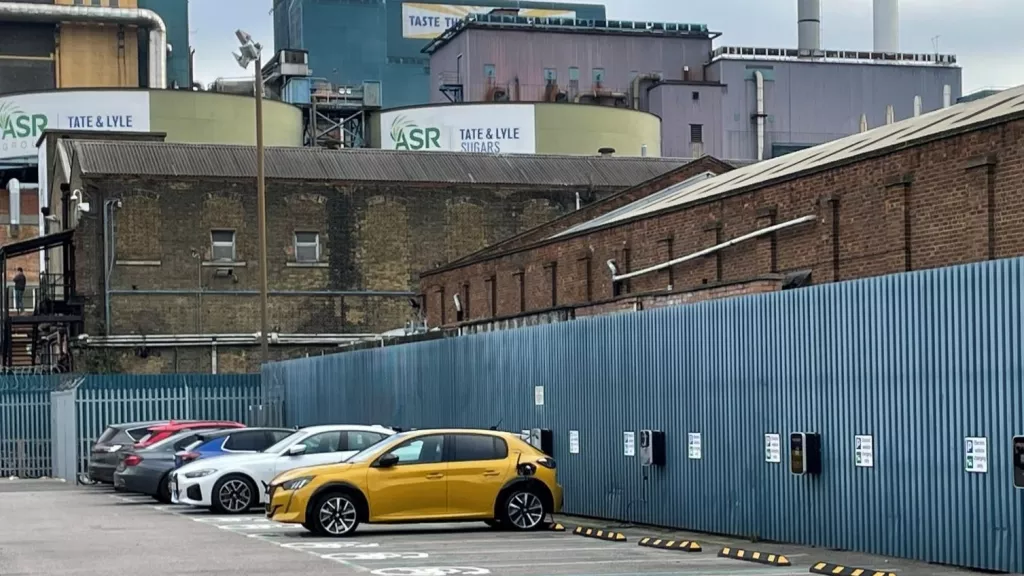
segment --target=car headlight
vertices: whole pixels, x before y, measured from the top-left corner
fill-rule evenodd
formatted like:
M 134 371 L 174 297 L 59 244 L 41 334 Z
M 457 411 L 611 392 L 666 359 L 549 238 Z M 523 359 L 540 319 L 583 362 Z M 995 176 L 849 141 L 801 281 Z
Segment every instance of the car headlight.
M 214 469 L 204 469 L 185 473 L 183 476 L 191 479 L 204 477 L 212 474 L 217 471 Z
M 313 478 L 311 475 L 306 477 L 302 477 L 286 481 L 280 484 L 282 489 L 288 491 L 297 490 L 302 488 L 309 484 Z

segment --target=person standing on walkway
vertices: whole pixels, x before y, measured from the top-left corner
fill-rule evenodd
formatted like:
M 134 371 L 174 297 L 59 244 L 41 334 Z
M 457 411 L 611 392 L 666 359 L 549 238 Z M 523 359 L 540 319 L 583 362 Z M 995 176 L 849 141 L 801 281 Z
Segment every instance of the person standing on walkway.
M 24 293 L 26 286 L 26 278 L 21 267 L 17 267 L 17 272 L 13 279 L 14 287 L 15 307 L 19 314 L 24 313 Z

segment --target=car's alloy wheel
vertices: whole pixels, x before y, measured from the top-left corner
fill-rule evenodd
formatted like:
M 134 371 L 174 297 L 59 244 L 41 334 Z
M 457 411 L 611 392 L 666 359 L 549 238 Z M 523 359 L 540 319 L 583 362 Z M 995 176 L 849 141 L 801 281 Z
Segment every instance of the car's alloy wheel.
M 545 512 L 543 504 L 539 497 L 532 492 L 526 491 L 513 493 L 508 501 L 506 509 L 506 516 L 509 522 L 516 528 L 520 530 L 531 530 L 537 528 L 544 520 Z
M 354 530 L 358 522 L 358 513 L 355 504 L 344 495 L 336 494 L 327 497 L 318 509 L 318 523 L 326 534 L 334 536 L 343 536 Z
M 233 478 L 222 484 L 218 492 L 218 499 L 222 508 L 228 512 L 233 513 L 243 512 L 249 509 L 252 505 L 253 493 L 248 483 L 241 479 Z

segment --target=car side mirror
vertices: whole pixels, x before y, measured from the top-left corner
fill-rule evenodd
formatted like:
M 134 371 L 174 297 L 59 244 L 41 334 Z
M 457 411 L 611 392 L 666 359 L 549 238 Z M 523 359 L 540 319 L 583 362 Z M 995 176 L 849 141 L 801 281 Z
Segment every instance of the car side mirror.
M 302 444 L 297 444 L 288 448 L 286 454 L 289 456 L 296 456 L 301 455 L 305 453 L 307 449 L 306 445 Z
M 393 467 L 398 464 L 399 460 L 398 456 L 392 453 L 383 455 L 377 460 L 376 467 L 383 468 L 388 468 Z

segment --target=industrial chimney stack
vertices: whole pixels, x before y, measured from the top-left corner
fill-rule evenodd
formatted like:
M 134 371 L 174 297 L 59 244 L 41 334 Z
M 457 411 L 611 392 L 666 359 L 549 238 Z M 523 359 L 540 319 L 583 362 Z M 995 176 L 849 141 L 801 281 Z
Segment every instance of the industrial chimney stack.
M 898 0 L 873 0 L 873 34 L 874 40 L 873 51 L 884 53 L 899 53 L 899 23 Z
M 809 56 L 821 50 L 821 13 L 820 0 L 798 0 L 798 54 L 802 56 Z

